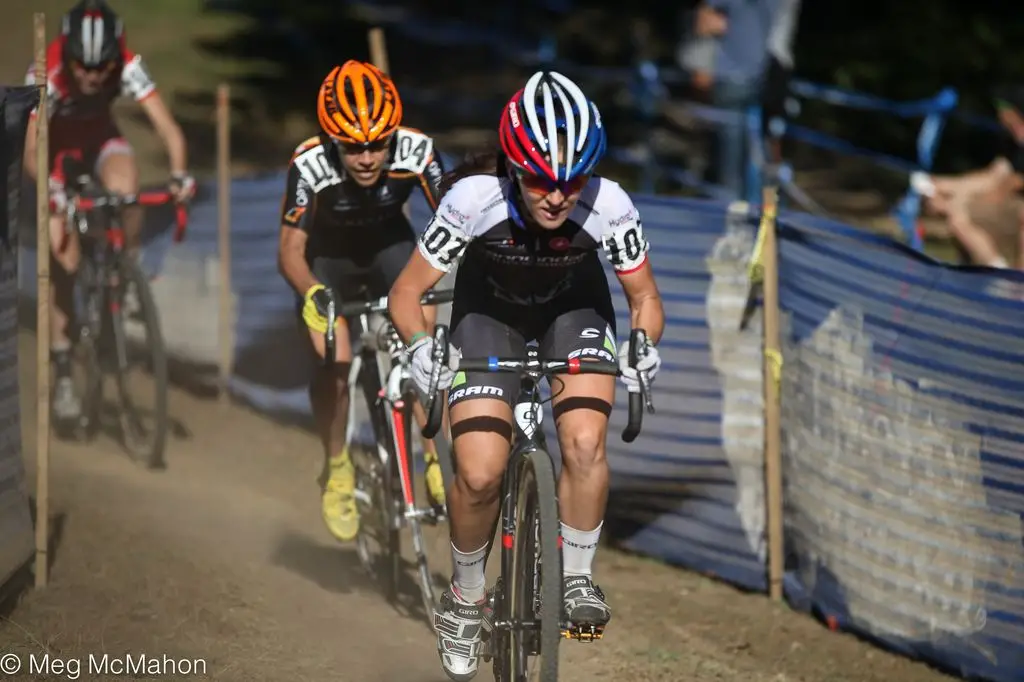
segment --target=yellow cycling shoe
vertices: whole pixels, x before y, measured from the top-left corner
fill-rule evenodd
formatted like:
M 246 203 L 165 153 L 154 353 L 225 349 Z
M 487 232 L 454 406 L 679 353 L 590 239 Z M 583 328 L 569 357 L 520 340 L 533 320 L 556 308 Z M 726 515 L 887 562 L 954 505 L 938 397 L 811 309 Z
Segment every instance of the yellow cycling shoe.
M 433 452 L 424 452 L 424 460 L 426 465 L 425 472 L 425 480 L 428 493 L 435 505 L 441 507 L 445 505 L 446 498 L 443 477 L 437 454 Z
M 343 453 L 337 457 L 331 459 L 328 465 L 329 471 L 322 495 L 322 516 L 329 530 L 338 540 L 346 542 L 355 539 L 359 528 L 359 516 L 354 495 L 355 481 L 354 468 L 347 453 Z

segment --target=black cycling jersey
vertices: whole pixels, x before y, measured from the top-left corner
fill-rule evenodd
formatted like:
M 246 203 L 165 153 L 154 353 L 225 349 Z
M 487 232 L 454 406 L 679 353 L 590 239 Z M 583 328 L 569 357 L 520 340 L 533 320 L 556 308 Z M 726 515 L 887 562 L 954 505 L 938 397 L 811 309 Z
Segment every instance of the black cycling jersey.
M 402 209 L 413 190 L 419 186 L 432 210 L 437 208 L 440 181 L 444 171 L 439 155 L 435 152 L 432 139 L 419 131 L 400 127 L 393 136 L 386 169 L 378 183 L 369 189 L 347 180 L 337 147 L 325 134 L 310 138 L 296 148 L 288 168 L 286 192 L 282 203 L 281 220 L 283 225 L 303 230 L 309 235 L 306 251 L 307 260 L 312 262 L 313 258 L 342 258 L 358 263 L 371 262 L 377 253 L 397 243 L 416 239 Z

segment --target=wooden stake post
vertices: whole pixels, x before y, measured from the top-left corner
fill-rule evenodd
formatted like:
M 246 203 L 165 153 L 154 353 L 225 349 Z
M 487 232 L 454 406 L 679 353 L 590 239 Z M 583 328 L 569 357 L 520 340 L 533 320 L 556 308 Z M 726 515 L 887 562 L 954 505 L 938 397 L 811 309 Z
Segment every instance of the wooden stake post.
M 782 359 L 780 339 L 778 266 L 776 223 L 777 189 L 770 187 L 764 190 L 761 229 L 765 231 L 763 247 L 764 347 L 765 459 L 766 512 L 769 552 L 769 595 L 772 600 L 781 600 L 783 596 L 784 562 L 784 537 L 781 450 L 781 407 L 780 402 Z
M 384 33 L 382 28 L 378 27 L 373 27 L 368 32 L 368 38 L 370 50 L 371 62 L 378 68 L 385 73 L 390 73 Z
M 222 404 L 230 404 L 229 380 L 233 367 L 234 335 L 234 318 L 232 302 L 231 259 L 231 240 L 230 236 L 231 216 L 230 208 L 231 196 L 230 103 L 230 89 L 226 83 L 218 86 L 216 115 L 217 119 L 218 232 L 220 276 L 219 287 L 219 397 Z
M 382 28 L 375 27 L 368 30 L 367 34 L 370 52 L 371 61 L 375 66 L 386 74 L 390 74 L 385 36 Z M 401 209 L 407 220 L 411 218 L 411 211 L 408 201 Z
M 37 367 L 36 444 L 37 450 L 35 587 L 44 587 L 48 584 L 49 499 L 50 409 L 50 273 L 48 122 L 48 111 L 45 13 L 34 13 L 35 80 L 40 90 L 36 121 L 37 167 L 36 171 L 37 215 Z

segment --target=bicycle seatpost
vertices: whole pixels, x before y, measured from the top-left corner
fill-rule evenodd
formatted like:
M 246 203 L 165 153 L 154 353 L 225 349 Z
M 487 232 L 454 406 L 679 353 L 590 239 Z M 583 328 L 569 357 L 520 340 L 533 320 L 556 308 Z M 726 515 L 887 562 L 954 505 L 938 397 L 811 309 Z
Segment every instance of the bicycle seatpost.
M 426 397 L 428 414 L 426 423 L 420 434 L 428 440 L 433 438 L 440 429 L 442 423 L 443 409 L 443 402 L 441 393 L 438 389 L 442 367 L 449 363 L 448 342 L 448 328 L 442 324 L 438 324 L 435 328 L 432 355 L 433 364 L 429 386 L 429 392 Z

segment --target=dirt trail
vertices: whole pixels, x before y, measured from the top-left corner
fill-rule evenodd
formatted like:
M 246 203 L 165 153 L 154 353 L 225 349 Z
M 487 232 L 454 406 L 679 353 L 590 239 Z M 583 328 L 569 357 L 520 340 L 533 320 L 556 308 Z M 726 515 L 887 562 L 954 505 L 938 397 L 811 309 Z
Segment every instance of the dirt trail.
M 168 447 L 169 470 L 153 474 L 130 463 L 107 436 L 90 445 L 54 444 L 51 468 L 52 508 L 62 519 L 51 584 L 45 591 L 29 593 L 0 626 L 0 653 L 84 659 L 79 679 L 108 679 L 88 672 L 86 656 L 130 653 L 200 660 L 209 678 L 224 680 L 294 680 L 443 682 L 431 634 L 422 621 L 400 615 L 385 603 L 359 569 L 353 551 L 332 541 L 321 524 L 314 480 L 320 469 L 316 442 L 309 433 L 276 424 L 240 407 L 220 408 L 215 403 L 173 391 L 170 412 L 191 432 Z M 847 636 L 833 635 L 808 618 L 708 579 L 607 549 L 601 555 L 597 572 L 616 612 L 605 642 L 563 645 L 564 680 L 659 680 L 687 682 L 867 682 L 871 681 L 934 682 L 949 679 L 923 666 L 878 651 Z M 443 528 L 431 537 L 439 569 L 447 569 Z M 22 358 L 32 359 L 32 338 L 23 337 Z M 24 396 L 31 397 L 32 375 L 22 372 Z M 25 451 L 35 452 L 30 420 Z M 75 679 L 65 674 L 34 679 Z

